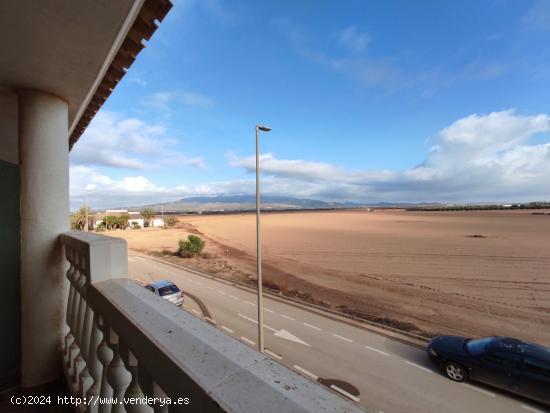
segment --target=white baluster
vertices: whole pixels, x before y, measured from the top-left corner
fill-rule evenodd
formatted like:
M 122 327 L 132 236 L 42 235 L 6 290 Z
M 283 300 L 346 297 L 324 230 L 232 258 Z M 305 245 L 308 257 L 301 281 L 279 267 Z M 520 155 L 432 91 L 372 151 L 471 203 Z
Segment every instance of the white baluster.
M 80 383 L 80 374 L 86 366 L 82 351 L 82 347 L 84 332 L 84 318 L 86 310 L 85 291 L 85 282 L 86 282 L 84 273 L 85 269 L 85 263 L 81 261 L 81 265 L 75 287 L 78 292 L 78 308 L 76 322 L 75 340 L 78 346 L 79 350 L 74 362 L 73 377 L 73 381 L 75 386 L 79 392 L 81 388 Z
M 92 332 L 92 324 L 93 312 L 88 302 L 87 291 L 87 283 L 85 283 L 82 288 L 82 296 L 85 303 L 85 311 L 82 329 L 82 334 L 81 355 L 85 362 L 84 368 L 83 369 L 79 376 L 80 380 L 80 396 L 85 397 L 88 390 L 91 385 L 93 380 L 89 372 L 89 366 L 90 354 L 89 350 L 90 346 L 90 340 Z
M 69 348 L 74 340 L 70 327 L 70 321 L 72 313 L 72 305 L 74 293 L 74 289 L 71 280 L 75 270 L 75 267 L 73 263 L 74 256 L 73 251 L 69 246 L 65 246 L 65 254 L 66 258 L 70 265 L 66 273 L 66 276 L 69 282 L 69 291 L 66 312 L 66 332 L 64 340 L 64 351 L 63 355 L 65 363 L 68 369 L 70 365 L 69 360 Z
M 109 341 L 108 339 L 109 346 L 114 352 L 113 358 L 107 369 L 107 379 L 113 390 L 113 398 L 118 402 L 112 406 L 112 413 L 126 412 L 123 404 L 117 403 L 123 399 L 125 392 L 131 380 L 131 375 L 125 368 L 120 356 L 119 345 L 119 339 L 117 333 L 111 329 L 109 331 Z
M 120 346 L 120 350 L 121 356 L 126 368 L 131 373 L 131 381 L 126 391 L 125 396 L 126 399 L 133 398 L 140 399 L 144 399 L 144 394 L 140 386 L 138 378 L 138 361 L 135 357 L 132 351 L 121 343 Z M 153 409 L 146 404 L 138 403 L 125 403 L 126 411 L 130 413 L 152 413 Z
M 97 312 L 94 312 L 90 340 L 88 355 L 87 365 L 93 381 L 86 394 L 87 400 L 96 400 L 100 393 L 101 381 L 103 367 L 99 359 L 98 354 L 100 344 L 103 338 L 103 335 L 100 329 L 101 317 Z M 92 413 L 96 413 L 99 411 L 97 404 L 88 404 L 87 412 Z
M 102 338 L 97 351 L 98 359 L 102 365 L 101 369 L 102 371 L 100 389 L 100 398 L 104 401 L 112 397 L 113 395 L 113 390 L 107 379 L 107 375 L 108 367 L 113 359 L 114 355 L 113 352 L 107 343 L 109 334 L 109 328 L 100 317 L 98 325 L 102 332 Z M 107 413 L 111 412 L 111 405 L 105 402 L 99 405 L 99 413 Z
M 78 314 L 78 310 L 80 306 L 81 298 L 80 292 L 78 290 L 77 285 L 77 281 L 80 277 L 81 271 L 77 261 L 77 267 L 74 274 L 72 283 L 74 288 L 72 311 L 73 317 L 72 315 L 70 326 L 74 339 L 69 348 L 69 371 L 73 382 L 70 383 L 74 390 L 78 390 L 78 376 L 81 370 L 83 361 L 80 355 L 79 340 L 77 326 Z M 78 255 L 77 260 L 78 262 Z

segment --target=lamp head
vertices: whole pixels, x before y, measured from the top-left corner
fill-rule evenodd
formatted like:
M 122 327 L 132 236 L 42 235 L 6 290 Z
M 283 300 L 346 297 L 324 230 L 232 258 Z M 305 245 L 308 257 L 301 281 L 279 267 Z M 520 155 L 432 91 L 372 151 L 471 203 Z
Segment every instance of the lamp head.
M 267 132 L 271 131 L 271 128 L 266 126 L 258 125 L 257 124 L 256 128 L 261 131 Z

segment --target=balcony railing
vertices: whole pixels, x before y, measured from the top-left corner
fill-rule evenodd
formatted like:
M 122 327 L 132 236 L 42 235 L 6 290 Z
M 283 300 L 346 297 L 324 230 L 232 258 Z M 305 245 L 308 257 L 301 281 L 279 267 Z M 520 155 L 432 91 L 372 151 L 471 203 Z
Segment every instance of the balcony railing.
M 82 398 L 77 410 L 92 412 L 275 412 L 361 412 L 357 406 L 256 351 L 141 287 L 127 277 L 127 248 L 125 240 L 82 232 L 69 232 L 61 235 L 66 257 L 70 265 L 66 273 L 69 284 L 63 358 L 65 376 L 73 396 Z

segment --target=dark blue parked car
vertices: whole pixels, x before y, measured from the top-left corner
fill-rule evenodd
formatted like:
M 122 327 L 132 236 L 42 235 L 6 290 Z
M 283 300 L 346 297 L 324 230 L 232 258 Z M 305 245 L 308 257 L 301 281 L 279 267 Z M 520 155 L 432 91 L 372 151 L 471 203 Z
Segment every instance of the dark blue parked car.
M 459 382 L 470 380 L 481 382 L 550 405 L 550 348 L 507 337 L 488 337 L 472 339 L 456 336 L 437 336 L 432 339 L 428 347 L 428 353 L 430 358 L 443 372 L 450 379 Z

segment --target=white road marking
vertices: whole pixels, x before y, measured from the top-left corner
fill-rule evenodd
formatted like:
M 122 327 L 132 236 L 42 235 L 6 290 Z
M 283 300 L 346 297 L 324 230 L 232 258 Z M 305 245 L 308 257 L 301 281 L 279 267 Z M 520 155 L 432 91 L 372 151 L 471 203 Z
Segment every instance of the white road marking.
M 256 344 L 255 342 L 245 337 L 241 336 L 241 339 L 247 343 L 253 346 Z
M 276 333 L 277 332 L 280 330 L 276 330 L 276 329 L 269 326 L 265 324 L 264 323 L 264 328 L 265 328 L 272 331 Z
M 523 404 L 521 404 L 521 408 L 522 408 L 528 411 L 535 413 L 544 413 L 544 411 L 540 410 L 530 406 Z
M 282 314 L 281 313 L 281 317 L 282 317 L 289 320 L 294 321 L 295 321 L 295 319 L 286 315 Z
M 239 300 L 237 299 L 239 298 L 233 295 L 229 295 L 229 297 L 235 300 Z
M 281 338 L 300 344 L 302 344 L 308 347 L 311 347 L 308 343 L 295 336 L 295 335 L 288 331 L 284 329 L 282 329 L 274 333 L 274 336 Z
M 198 281 L 196 283 L 200 286 L 204 285 L 201 283 L 203 282 Z
M 331 334 L 335 337 L 348 342 L 352 342 L 354 341 L 350 339 L 339 335 L 337 334 Z
M 371 347 L 367 345 L 365 345 L 365 348 L 370 350 L 376 352 L 385 356 L 390 356 L 390 354 L 381 350 Z
M 240 313 L 238 313 L 238 316 L 247 320 L 256 324 L 258 324 L 258 321 L 252 318 Z
M 433 371 L 429 369 L 417 364 L 407 360 L 405 360 L 405 363 L 422 370 L 429 373 L 433 373 Z
M 360 400 L 359 398 L 349 393 L 344 390 L 333 384 L 329 387 L 336 391 L 349 398 L 354 401 L 358 403 Z
M 264 352 L 273 357 L 279 360 L 281 360 L 283 357 L 267 349 L 264 349 Z
M 182 303 L 182 307 L 183 307 L 187 309 L 191 308 L 189 306 L 189 305 Z
M 304 322 L 303 324 L 308 327 L 313 329 L 317 331 L 322 331 L 322 329 L 313 325 L 309 324 Z
M 226 293 L 220 290 L 217 290 L 218 293 L 222 295 L 226 295 Z
M 235 333 L 234 332 L 233 330 L 223 325 L 221 325 L 221 328 L 231 334 Z
M 293 365 L 294 368 L 304 374 L 316 380 L 318 379 L 318 376 L 317 376 L 309 371 L 297 365 Z
M 206 288 L 210 289 L 214 289 L 210 286 L 206 286 Z
M 491 397 L 495 397 L 495 394 L 486 390 L 480 388 L 466 383 L 462 383 L 462 386 L 467 387 L 471 389 L 479 392 L 489 396 Z
M 252 302 L 245 300 L 243 300 L 243 302 L 249 305 L 255 306 L 253 305 L 256 305 Z
M 215 320 L 214 320 L 209 317 L 205 317 L 205 319 L 215 325 L 217 324 Z
M 198 315 L 202 315 L 201 314 L 198 310 L 194 309 L 191 310 Z
M 268 308 L 264 308 L 264 311 L 271 313 L 274 313 L 274 311 Z

